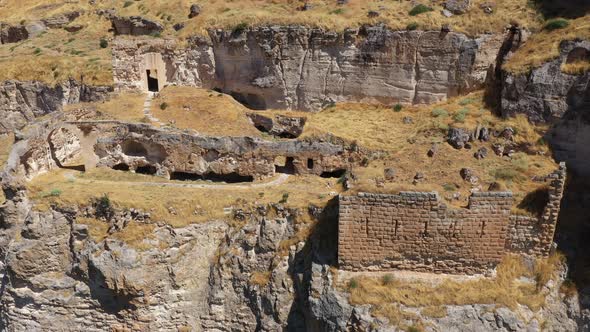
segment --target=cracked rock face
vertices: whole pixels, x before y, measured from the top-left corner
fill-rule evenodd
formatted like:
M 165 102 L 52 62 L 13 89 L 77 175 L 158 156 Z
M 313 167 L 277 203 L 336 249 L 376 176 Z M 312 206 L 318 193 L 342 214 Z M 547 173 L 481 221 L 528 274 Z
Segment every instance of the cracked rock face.
M 101 331 L 107 329 L 157 330 L 200 329 L 199 315 L 194 314 L 205 310 L 208 291 L 209 259 L 214 253 L 227 227 L 225 223 L 213 221 L 174 229 L 168 226 L 156 226 L 146 242 L 148 249 L 141 249 L 110 238 L 99 241 L 91 237 L 89 227 L 76 221 L 82 214 L 76 210 L 58 210 L 52 209 L 47 212 L 35 211 L 22 193 L 19 198 L 9 201 L 0 208 L 0 218 L 2 225 L 0 232 L 0 242 L 2 274 L 1 311 L 0 330 L 42 330 L 51 331 L 76 330 Z M 129 220 L 132 223 L 146 220 Z
M 88 86 L 72 80 L 57 84 L 54 88 L 48 85 L 40 82 L 31 82 L 9 81 L 0 82 L 0 134 L 11 132 L 16 129 L 20 129 L 36 118 L 56 111 L 60 111 L 64 105 L 82 102 L 90 102 L 104 100 L 108 95 L 112 88 L 104 86 Z
M 562 72 L 561 68 L 562 64 L 577 60 L 579 56 L 583 57 L 590 53 L 590 41 L 565 41 L 560 44 L 561 53 L 559 58 L 546 63 L 538 68 L 534 69 L 529 73 L 517 75 L 505 73 L 502 91 L 501 107 L 503 116 L 513 116 L 520 113 L 526 115 L 532 122 L 547 122 L 564 117 L 568 111 L 582 110 L 587 111 L 589 106 L 590 98 L 590 73 L 586 72 L 582 74 L 574 75 Z

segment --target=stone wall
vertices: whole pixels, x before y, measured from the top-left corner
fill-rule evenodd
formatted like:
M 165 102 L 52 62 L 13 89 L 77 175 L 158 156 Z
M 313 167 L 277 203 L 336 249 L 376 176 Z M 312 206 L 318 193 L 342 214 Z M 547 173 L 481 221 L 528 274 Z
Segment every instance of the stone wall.
M 426 272 L 467 274 L 482 273 L 498 264 L 507 252 L 546 257 L 551 251 L 566 175 L 565 165 L 561 164 L 559 170 L 550 175 L 549 201 L 540 218 L 510 215 L 514 199 L 510 192 L 477 192 L 472 194 L 467 208 L 450 208 L 440 201 L 437 193 L 403 192 L 397 195 L 361 193 L 354 196 L 340 196 L 340 203 L 338 257 L 340 268 L 348 270 L 382 270 L 401 269 Z
M 548 201 L 539 218 L 528 216 L 518 216 L 514 215 L 510 217 L 510 221 L 506 246 L 506 250 L 516 253 L 538 256 L 548 256 L 552 248 L 553 239 L 558 218 L 561 201 L 563 196 L 566 178 L 566 170 L 565 163 L 561 163 L 558 170 L 557 170 L 549 176 L 550 183 L 548 189 Z
M 404 269 L 442 273 L 448 272 L 473 274 L 491 268 L 502 259 L 513 198 L 511 193 L 474 193 L 470 198 L 469 207 L 464 209 L 452 209 L 441 203 L 436 193 L 403 192 L 398 195 L 376 194 L 362 193 L 356 196 L 341 196 L 340 201 L 339 234 L 339 263 L 341 268 L 352 270 L 371 270 Z

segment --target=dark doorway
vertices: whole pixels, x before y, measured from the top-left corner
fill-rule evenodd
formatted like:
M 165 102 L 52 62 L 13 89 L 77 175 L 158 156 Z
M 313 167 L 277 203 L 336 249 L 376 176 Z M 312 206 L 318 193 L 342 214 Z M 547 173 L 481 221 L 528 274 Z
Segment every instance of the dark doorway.
M 307 160 L 307 168 L 309 169 L 313 169 L 314 167 L 314 160 L 310 158 L 310 159 Z
M 159 90 L 159 88 L 158 79 L 151 76 L 151 70 L 147 70 L 146 73 L 147 75 L 148 91 L 153 92 L 158 92 Z M 156 72 L 154 70 L 154 76 L 156 76 Z
M 277 159 L 275 162 L 275 173 L 294 174 L 295 172 L 294 161 L 293 157 L 286 157 L 284 163 L 284 165 L 279 159 L 282 157 L 277 157 Z

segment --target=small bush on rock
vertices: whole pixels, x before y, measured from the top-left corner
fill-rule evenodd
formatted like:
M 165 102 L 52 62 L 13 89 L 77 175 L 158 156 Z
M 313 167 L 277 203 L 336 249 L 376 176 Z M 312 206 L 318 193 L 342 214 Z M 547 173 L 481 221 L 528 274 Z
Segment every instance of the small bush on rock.
M 418 4 L 409 11 L 409 15 L 412 16 L 414 16 L 427 12 L 434 10 L 430 7 L 426 6 L 422 4 Z

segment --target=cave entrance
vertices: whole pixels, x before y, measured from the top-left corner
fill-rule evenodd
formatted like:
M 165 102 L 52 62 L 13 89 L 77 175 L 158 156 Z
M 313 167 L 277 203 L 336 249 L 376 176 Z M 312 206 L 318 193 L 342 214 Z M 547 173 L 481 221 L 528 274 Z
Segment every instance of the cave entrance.
M 294 159 L 293 157 L 277 157 L 275 160 L 275 172 L 277 173 L 290 174 L 295 174 Z
M 158 92 L 159 90 L 159 84 L 157 76 L 157 70 L 146 70 L 148 89 L 148 91 L 153 92 Z
M 340 178 L 346 173 L 346 169 L 339 169 L 332 171 L 328 171 L 322 172 L 320 176 L 323 178 Z
M 124 163 L 120 163 L 112 167 L 113 170 L 125 171 L 129 171 L 130 169 L 129 165 L 128 165 Z
M 217 182 L 232 183 L 253 182 L 254 178 L 251 176 L 247 176 L 241 175 L 235 172 L 226 174 L 208 173 L 200 175 L 199 174 L 184 172 L 177 171 L 175 172 L 171 172 L 170 176 L 170 180 L 187 181 L 208 181 Z
M 146 165 L 144 166 L 137 167 L 137 170 L 136 168 L 135 173 L 142 174 L 151 175 L 155 175 L 157 172 L 156 166 Z
M 266 103 L 265 99 L 261 96 L 255 94 L 249 93 L 242 93 L 234 91 L 231 91 L 230 94 L 234 99 L 248 108 L 254 110 L 266 110 Z

